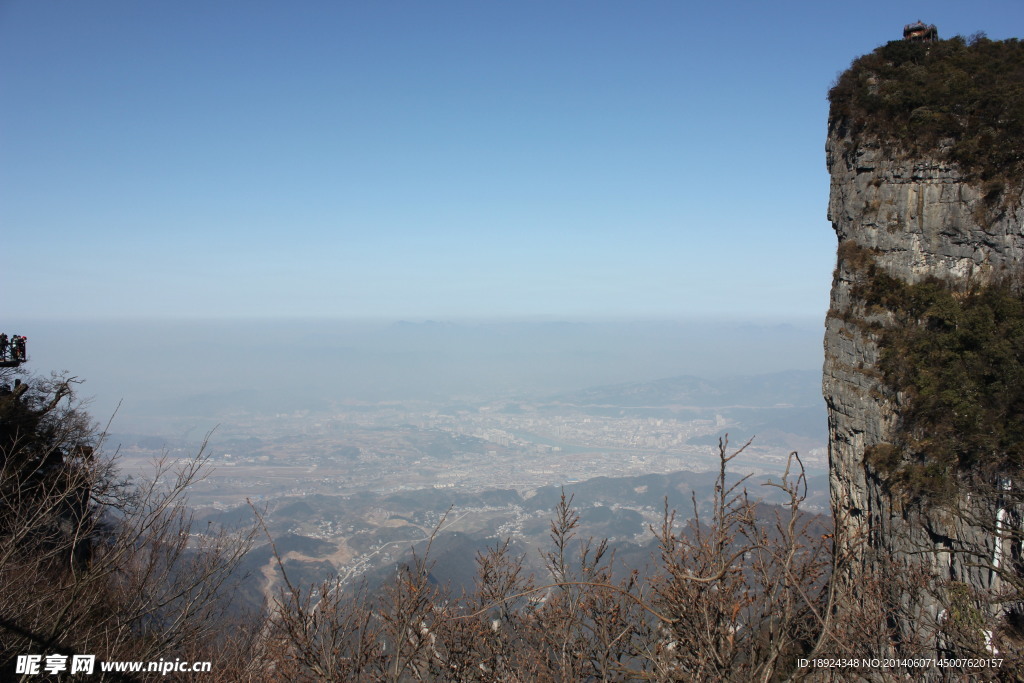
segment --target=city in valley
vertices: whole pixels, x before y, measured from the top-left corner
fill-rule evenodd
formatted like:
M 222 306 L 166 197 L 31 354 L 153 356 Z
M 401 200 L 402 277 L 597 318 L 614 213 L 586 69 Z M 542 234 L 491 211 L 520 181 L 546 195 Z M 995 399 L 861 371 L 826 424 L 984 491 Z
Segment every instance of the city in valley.
M 267 415 L 228 415 L 212 429 L 205 452 L 209 459 L 208 476 L 190 492 L 194 505 L 230 508 L 249 499 L 260 500 L 317 493 L 332 495 L 457 487 L 461 490 L 513 489 L 524 493 L 546 485 L 563 485 L 597 477 L 616 477 L 686 470 L 700 472 L 718 468 L 718 437 L 727 434 L 733 448 L 753 439 L 736 466 L 746 472 L 766 474 L 781 471 L 790 452 L 798 451 L 805 466 L 813 470 L 826 467 L 824 443 L 816 443 L 813 434 L 789 433 L 771 426 L 768 436 L 754 432 L 734 414 L 741 410 L 761 412 L 761 421 L 769 423 L 774 413 L 788 413 L 800 408 L 787 403 L 770 406 L 657 406 L 653 407 L 581 406 L 565 403 L 498 402 L 476 406 L 436 407 L 420 401 L 344 404 L 328 412 L 300 411 Z M 199 430 L 193 426 L 187 438 L 116 434 L 123 467 L 132 472 L 144 474 L 158 457 L 189 458 L 200 449 Z M 191 426 L 187 417 L 167 420 L 165 434 Z
M 515 400 L 439 405 L 424 401 L 346 402 L 328 410 L 265 414 L 226 411 L 208 437 L 203 453 L 208 459 L 205 477 L 189 488 L 190 503 L 208 520 L 250 524 L 258 510 L 290 575 L 308 581 L 363 576 L 398 560 L 412 546 L 441 531 L 433 551 L 456 578 L 464 571 L 454 567 L 454 557 L 467 557 L 499 539 L 513 539 L 524 549 L 545 544 L 552 512 L 564 490 L 581 512 L 582 532 L 618 543 L 620 557 L 642 563 L 667 505 L 690 515 L 694 502 L 706 499 L 719 468 L 719 441 L 727 436 L 730 453 L 751 441 L 729 467 L 735 476 L 751 475 L 749 487 L 756 497 L 776 491 L 759 484 L 780 477 L 795 450 L 808 473 L 811 489 L 805 510 L 818 513 L 827 510 L 824 436 L 803 426 L 816 423 L 815 384 L 787 392 L 794 382 L 781 382 L 778 391 L 741 405 L 728 390 L 686 403 L 695 391 L 692 378 L 679 378 L 684 387 L 625 385 L 531 401 Z M 195 456 L 210 428 L 193 417 L 181 416 L 147 424 L 148 435 L 113 432 L 108 440 L 119 447 L 121 466 L 132 475 L 145 478 L 159 458 L 171 466 Z M 276 560 L 267 548 L 251 553 L 249 569 L 267 578 L 264 590 L 272 586 Z

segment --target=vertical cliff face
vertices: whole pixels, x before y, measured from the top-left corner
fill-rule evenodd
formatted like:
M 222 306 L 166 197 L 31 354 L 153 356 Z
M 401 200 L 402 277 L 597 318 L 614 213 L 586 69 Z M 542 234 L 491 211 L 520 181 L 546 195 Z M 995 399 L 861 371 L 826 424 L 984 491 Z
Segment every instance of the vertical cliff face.
M 832 107 L 826 152 L 831 181 L 829 216 L 838 239 L 838 255 L 826 325 L 823 388 L 829 414 L 832 501 L 836 524 L 837 582 L 849 588 L 902 567 L 909 570 L 903 577 L 927 577 L 922 595 L 897 597 L 898 613 L 877 614 L 898 632 L 940 631 L 958 586 L 975 596 L 1001 590 L 999 572 L 993 571 L 992 562 L 1005 564 L 1006 543 L 997 543 L 993 529 L 1005 524 L 1009 498 L 998 492 L 983 496 L 969 486 L 954 486 L 955 494 L 938 505 L 904 493 L 889 472 L 880 471 L 871 458 L 872 450 L 901 443 L 906 398 L 886 375 L 880 359 L 886 331 L 902 323 L 895 313 L 865 300 L 864 291 L 870 280 L 886 276 L 911 285 L 936 278 L 954 290 L 981 285 L 1020 269 L 1024 255 L 1024 212 L 1021 208 L 1018 165 L 1004 163 L 996 169 L 987 168 L 981 154 L 965 157 L 963 141 L 978 131 L 954 102 L 948 115 L 938 103 L 920 101 L 902 77 L 929 68 L 927 48 L 917 47 L 906 62 L 903 45 L 891 45 L 887 54 L 882 49 L 844 75 L 831 95 Z M 1019 486 L 1005 469 L 994 479 L 999 489 Z M 995 616 L 1003 607 L 975 600 L 976 607 Z M 972 49 L 961 42 L 955 47 L 963 53 Z M 937 651 L 944 649 L 940 639 L 933 639 Z

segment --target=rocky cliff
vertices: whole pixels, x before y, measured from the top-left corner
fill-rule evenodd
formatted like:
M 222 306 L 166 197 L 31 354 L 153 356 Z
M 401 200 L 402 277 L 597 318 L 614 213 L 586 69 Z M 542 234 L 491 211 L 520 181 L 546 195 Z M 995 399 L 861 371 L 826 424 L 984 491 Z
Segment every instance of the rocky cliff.
M 882 359 L 890 332 L 907 321 L 889 298 L 869 294 L 879 280 L 908 284 L 939 282 L 957 296 L 1019 272 L 1024 254 L 1024 210 L 1021 206 L 1020 156 L 989 154 L 987 150 L 1017 145 L 1021 122 L 1005 111 L 978 115 L 987 89 L 1001 86 L 976 82 L 987 51 L 1014 62 L 1020 74 L 1021 46 L 982 40 L 970 45 L 959 39 L 935 46 L 890 44 L 854 63 L 833 89 L 826 153 L 831 180 L 829 216 L 838 239 L 838 255 L 826 325 L 823 388 L 829 414 L 832 501 L 836 525 L 837 585 L 855 600 L 840 599 L 838 611 L 862 609 L 858 619 L 871 619 L 869 586 L 875 586 L 878 626 L 887 636 L 864 648 L 881 655 L 908 648 L 924 653 L 947 654 L 958 649 L 949 627 L 953 620 L 971 621 L 983 651 L 992 647 L 992 628 L 1017 608 L 1012 562 L 1020 559 L 1019 537 L 1014 534 L 1020 511 L 1015 462 L 963 472 L 957 463 L 929 461 L 928 433 L 907 438 L 906 409 L 915 392 L 896 384 Z M 941 500 L 908 486 L 908 476 L 895 476 L 899 464 L 913 463 L 953 479 Z M 968 80 L 961 93 L 947 91 L 951 71 Z

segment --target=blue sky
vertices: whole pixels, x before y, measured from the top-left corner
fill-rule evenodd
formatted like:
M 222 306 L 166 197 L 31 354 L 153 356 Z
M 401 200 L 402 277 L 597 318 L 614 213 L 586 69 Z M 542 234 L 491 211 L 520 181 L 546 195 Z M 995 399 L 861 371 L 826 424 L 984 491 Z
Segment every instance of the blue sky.
M 826 218 L 828 184 L 824 155 L 828 86 L 853 58 L 899 36 L 903 24 L 919 19 L 938 25 L 941 36 L 985 31 L 993 39 L 1021 36 L 1024 3 L 1000 2 L 675 2 L 219 1 L 0 0 L 0 231 L 3 235 L 3 312 L 8 319 L 324 317 L 339 318 L 529 318 L 824 317 L 836 242 Z

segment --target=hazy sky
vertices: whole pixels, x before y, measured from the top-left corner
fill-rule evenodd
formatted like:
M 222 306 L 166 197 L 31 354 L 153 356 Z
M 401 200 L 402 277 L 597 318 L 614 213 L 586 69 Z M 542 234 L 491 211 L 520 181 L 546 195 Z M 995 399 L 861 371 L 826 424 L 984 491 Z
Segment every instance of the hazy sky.
M 0 0 L 0 232 L 3 236 L 3 314 L 10 319 L 39 318 L 308 316 L 410 318 L 549 316 L 675 317 L 715 312 L 729 316 L 824 316 L 835 244 L 826 216 L 828 184 L 824 156 L 828 86 L 853 58 L 901 34 L 902 25 L 920 18 L 937 25 L 942 36 L 985 30 L 992 39 L 1022 34 L 1022 2 L 911 1 L 809 2 L 399 1 Z

